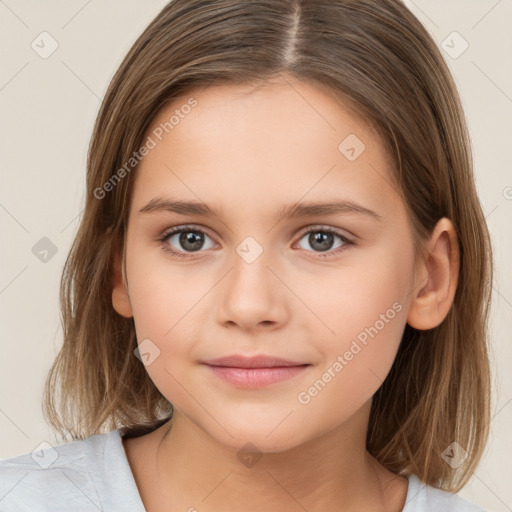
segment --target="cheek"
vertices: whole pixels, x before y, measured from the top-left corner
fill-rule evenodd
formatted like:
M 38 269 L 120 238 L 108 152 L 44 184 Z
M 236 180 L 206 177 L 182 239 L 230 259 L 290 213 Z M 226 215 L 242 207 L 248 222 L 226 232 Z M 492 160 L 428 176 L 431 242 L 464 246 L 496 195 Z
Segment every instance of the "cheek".
M 213 283 L 209 285 L 208 280 L 203 278 L 201 273 L 190 266 L 176 264 L 167 259 L 163 251 L 154 249 L 146 253 L 134 251 L 131 256 L 130 264 L 127 270 L 129 278 L 129 293 L 139 340 L 154 337 L 155 339 L 166 340 L 172 337 L 174 333 L 191 325 L 190 318 L 194 316 L 202 297 L 206 294 Z
M 303 413 L 315 418 L 316 423 L 327 430 L 347 420 L 369 400 L 381 386 L 389 372 L 396 356 L 406 322 L 406 310 L 398 300 L 393 303 L 375 301 L 368 305 L 369 310 L 356 316 L 342 315 L 346 320 L 344 329 L 341 323 L 337 324 L 337 335 L 334 341 L 322 346 L 324 358 L 317 371 L 297 392 L 296 402 Z
M 129 279 L 129 291 L 140 354 L 149 353 L 144 364 L 150 378 L 164 396 L 177 405 L 187 399 L 180 384 L 187 382 L 187 373 L 193 363 L 196 345 L 201 338 L 199 332 L 201 324 L 197 316 L 205 313 L 201 299 L 208 291 L 207 284 L 200 279 L 191 280 L 191 266 L 188 271 L 177 265 L 172 265 L 161 255 L 149 262 L 149 258 L 133 252 L 127 268 Z
M 352 265 L 331 274 L 330 285 L 327 293 L 309 295 L 311 309 L 323 312 L 321 317 L 330 330 L 324 329 L 325 334 L 317 338 L 317 347 L 323 357 L 317 373 L 311 380 L 311 387 L 302 389 L 304 393 L 302 402 L 298 396 L 298 403 L 316 403 L 315 408 L 321 415 L 324 406 L 329 412 L 329 403 L 336 403 L 342 396 L 344 407 L 339 409 L 341 415 L 352 413 L 371 397 L 384 381 L 394 361 L 406 323 L 407 311 L 405 300 L 408 294 L 409 273 L 412 269 L 412 260 L 408 262 L 408 254 L 399 255 L 396 249 L 389 247 L 371 254 L 370 261 L 359 260 L 357 265 Z
M 324 326 L 318 323 L 322 342 L 328 352 L 342 353 L 353 339 L 365 340 L 370 337 L 368 329 L 379 339 L 384 338 L 392 343 L 395 338 L 399 338 L 406 321 L 406 301 L 410 292 L 410 275 L 412 271 L 412 256 L 407 247 L 397 248 L 390 244 L 371 250 L 356 251 L 337 269 L 330 268 L 315 275 L 313 280 L 301 284 L 301 298 L 318 316 Z
M 183 386 L 190 390 L 191 386 L 187 379 L 187 374 L 190 368 L 194 344 L 199 338 L 196 331 L 200 325 L 195 316 L 200 313 L 200 300 L 207 290 L 203 290 L 197 281 L 191 284 L 190 275 L 179 266 L 169 264 L 161 254 L 158 258 L 145 258 L 141 255 L 132 254 L 131 268 L 127 268 L 129 279 L 130 297 L 134 318 L 135 327 L 140 353 L 149 355 L 144 364 L 149 377 L 162 394 L 178 408 L 190 401 L 190 397 Z

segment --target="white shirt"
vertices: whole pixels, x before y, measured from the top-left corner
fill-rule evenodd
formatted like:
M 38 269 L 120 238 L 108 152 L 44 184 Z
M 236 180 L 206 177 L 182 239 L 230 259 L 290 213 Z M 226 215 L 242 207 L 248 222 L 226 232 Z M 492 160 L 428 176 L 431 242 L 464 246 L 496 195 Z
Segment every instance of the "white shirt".
M 122 433 L 118 430 L 114 430 L 109 433 L 92 436 L 86 439 L 52 447 L 0 461 L 0 512 L 145 512 L 121 439 Z M 403 512 L 487 512 L 482 508 L 470 503 L 459 496 L 424 484 L 414 475 L 410 475 L 406 502 Z

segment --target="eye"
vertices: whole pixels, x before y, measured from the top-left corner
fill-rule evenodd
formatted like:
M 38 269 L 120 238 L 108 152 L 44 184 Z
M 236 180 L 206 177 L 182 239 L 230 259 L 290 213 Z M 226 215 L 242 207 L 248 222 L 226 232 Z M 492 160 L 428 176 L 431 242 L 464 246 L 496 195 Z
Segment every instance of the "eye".
M 213 240 L 203 230 L 196 227 L 187 225 L 174 228 L 167 232 L 159 239 L 162 244 L 161 246 L 164 251 L 174 256 L 183 257 L 193 257 L 193 252 L 201 252 L 201 249 L 211 249 L 213 245 L 204 244 L 206 239 Z M 345 250 L 349 245 L 355 245 L 355 242 L 332 228 L 321 226 L 310 229 L 302 233 L 300 241 L 306 238 L 307 242 L 320 257 L 328 257 L 336 255 Z M 333 249 L 334 241 L 337 237 L 341 242 Z
M 162 243 L 162 249 L 170 254 L 181 257 L 192 257 L 186 252 L 199 252 L 204 247 L 205 241 L 205 237 L 211 240 L 211 238 L 203 231 L 192 226 L 182 226 L 167 232 L 160 240 Z M 178 246 L 178 250 L 172 248 L 171 243 L 173 243 Z M 180 245 L 184 250 L 179 249 Z M 207 249 L 212 247 L 206 247 Z
M 336 255 L 345 250 L 346 250 L 347 246 L 355 245 L 355 242 L 337 231 L 331 228 L 321 226 L 313 229 L 310 229 L 302 234 L 301 240 L 305 238 L 308 244 L 312 247 L 314 252 L 326 253 L 324 254 L 319 254 L 320 257 L 328 257 Z M 341 244 L 337 245 L 335 249 L 341 248 L 341 250 L 330 251 L 333 247 L 335 238 L 341 239 Z M 305 234 L 308 235 L 306 239 Z

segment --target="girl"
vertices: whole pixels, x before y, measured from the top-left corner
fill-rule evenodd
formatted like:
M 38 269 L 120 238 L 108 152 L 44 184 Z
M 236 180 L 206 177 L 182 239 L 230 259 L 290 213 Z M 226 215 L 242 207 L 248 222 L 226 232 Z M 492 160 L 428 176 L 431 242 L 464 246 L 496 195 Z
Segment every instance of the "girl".
M 436 45 L 419 21 L 398 0 L 175 0 L 169 3 L 136 41 L 113 78 L 97 118 L 88 155 L 86 207 L 65 267 L 61 286 L 64 343 L 47 379 L 44 415 L 65 441 L 68 433 L 74 441 L 1 462 L 0 510 L 200 511 L 483 511 L 456 495 L 475 471 L 485 446 L 489 422 L 489 365 L 487 351 L 487 318 L 492 278 L 492 258 L 489 235 L 475 188 L 467 130 L 456 87 Z

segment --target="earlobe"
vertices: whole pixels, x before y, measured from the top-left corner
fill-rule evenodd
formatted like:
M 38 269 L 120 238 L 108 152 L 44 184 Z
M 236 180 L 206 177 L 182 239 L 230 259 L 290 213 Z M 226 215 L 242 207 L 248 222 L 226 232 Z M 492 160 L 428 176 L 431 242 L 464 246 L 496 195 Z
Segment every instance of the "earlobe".
M 451 308 L 457 286 L 459 270 L 459 248 L 456 233 L 452 223 L 449 219 L 444 217 L 437 224 L 427 245 L 427 256 L 424 262 L 418 267 L 414 282 L 416 283 L 408 314 L 407 321 L 411 327 L 421 330 L 428 330 L 441 324 Z
M 112 303 L 115 310 L 118 313 L 122 316 L 130 319 L 133 315 L 127 288 L 124 278 L 120 260 L 116 252 L 113 258 L 113 272 L 112 295 Z

